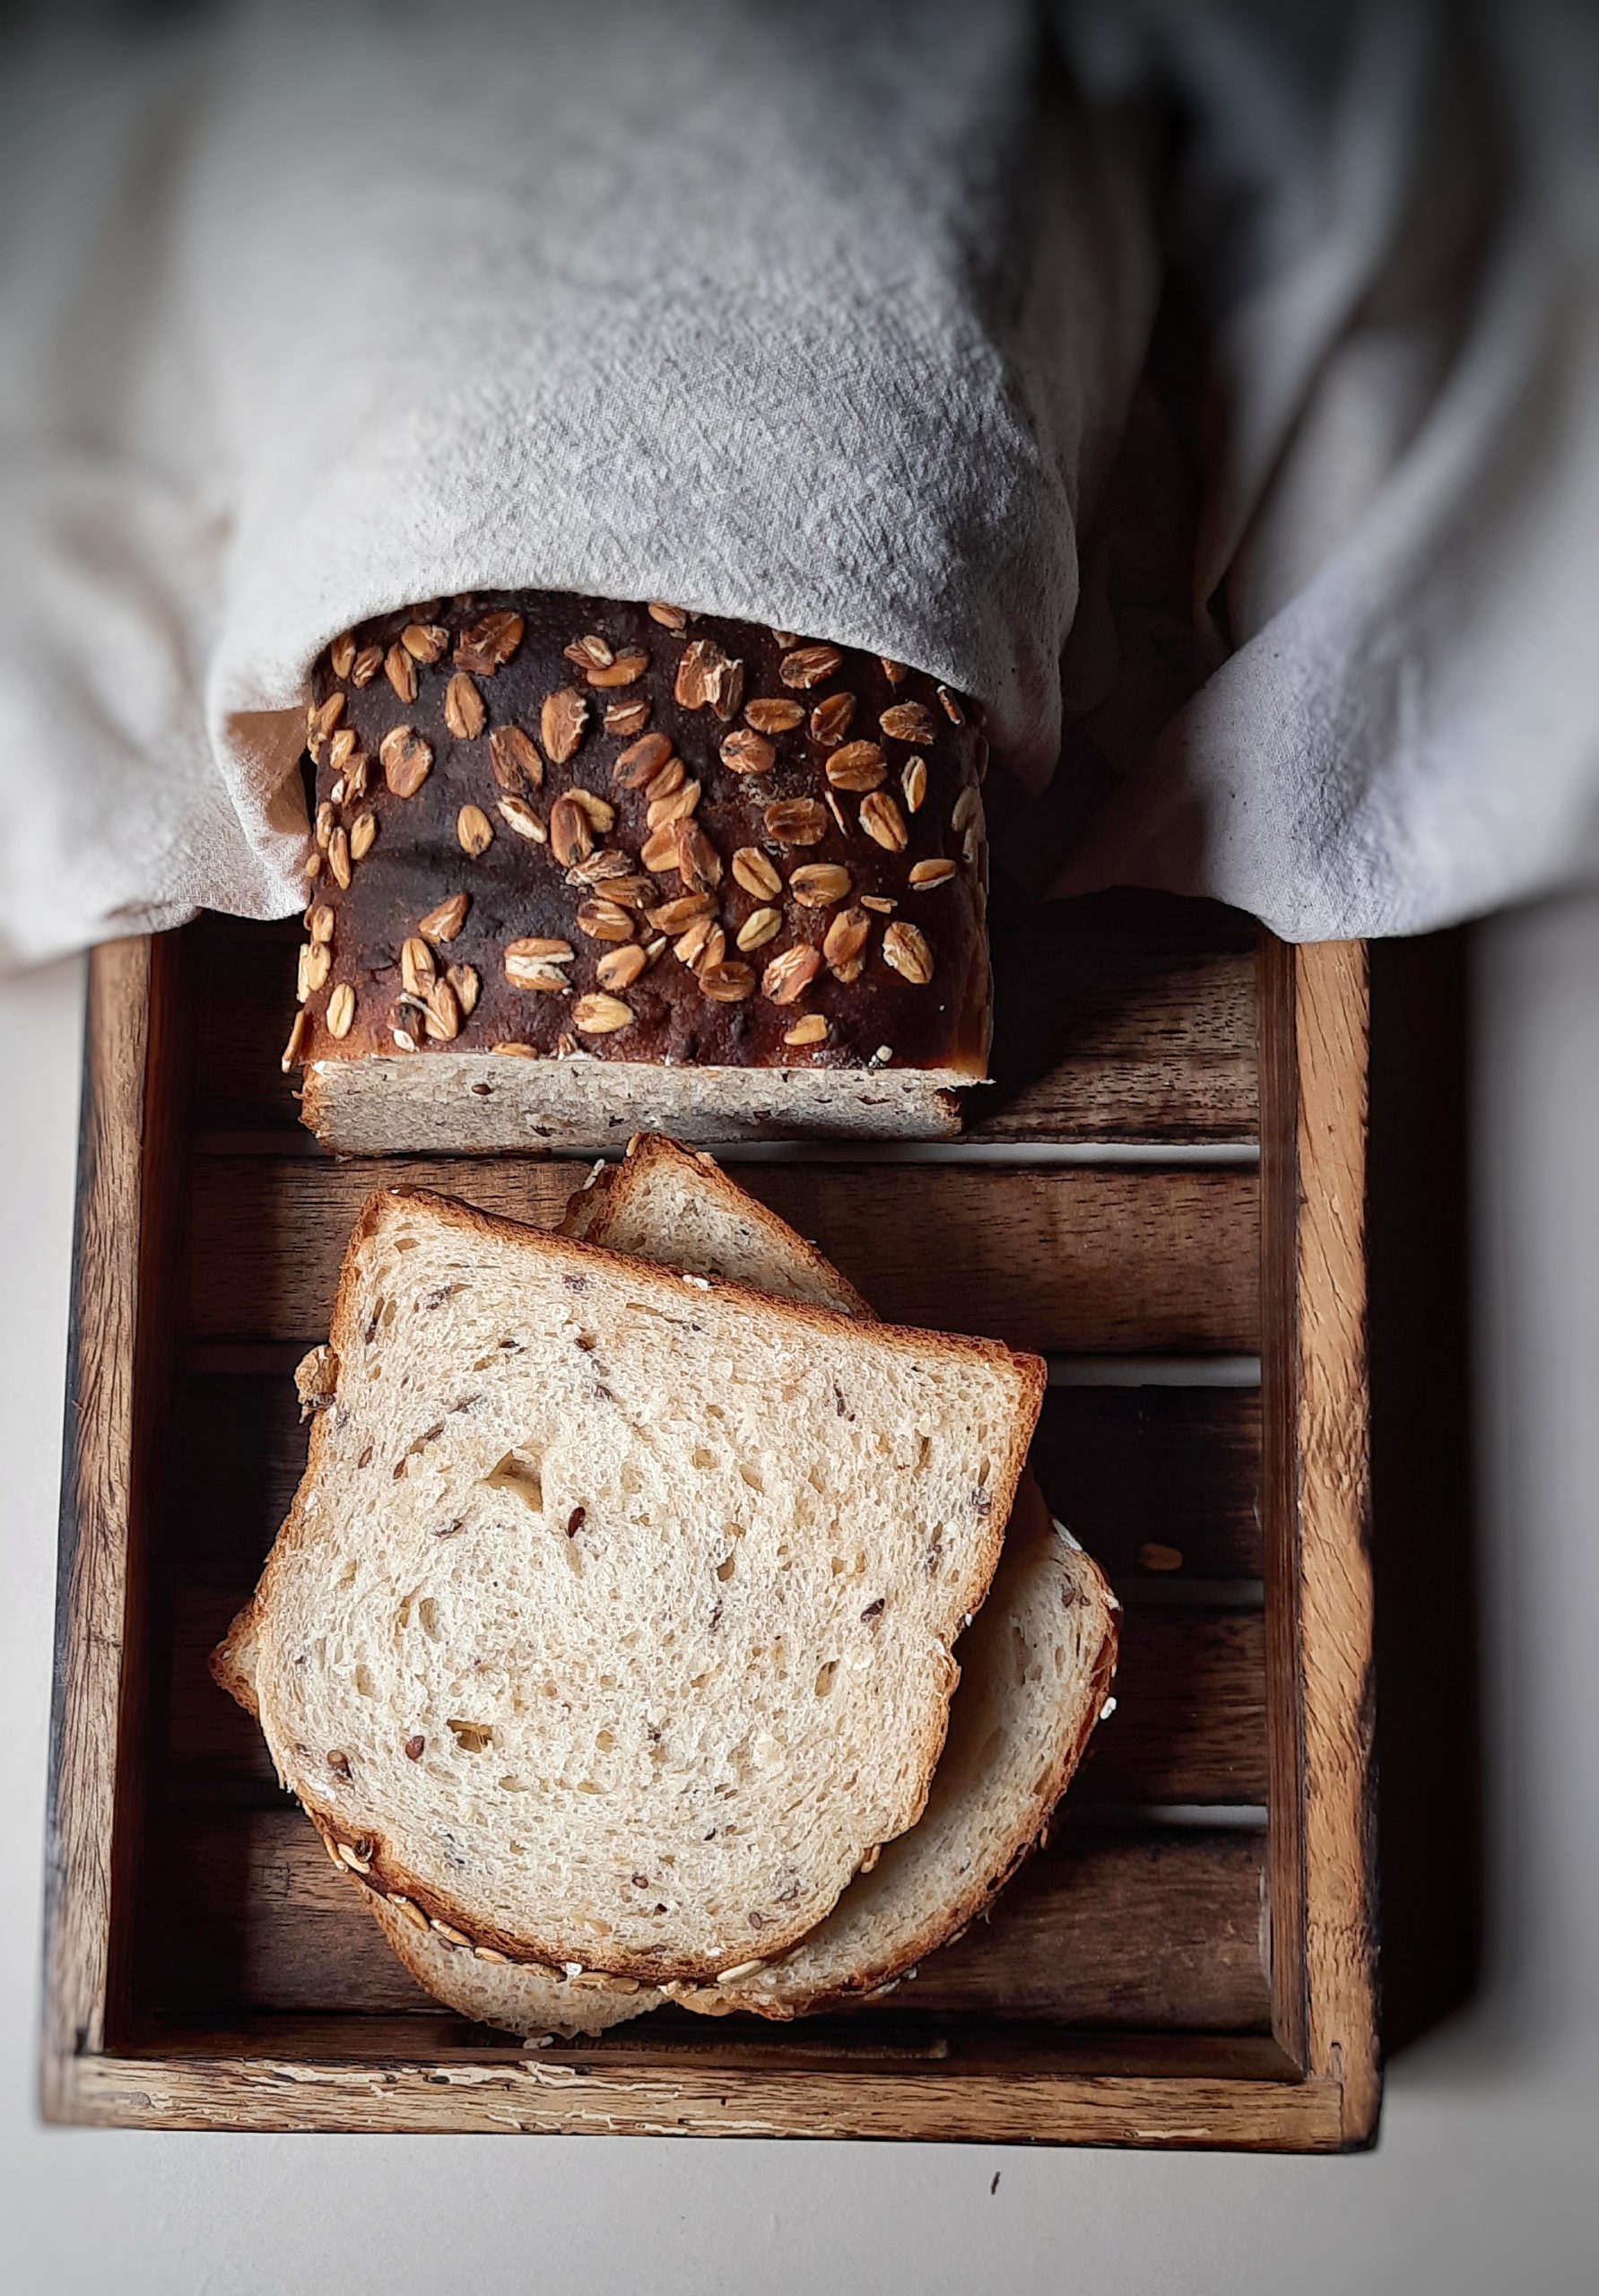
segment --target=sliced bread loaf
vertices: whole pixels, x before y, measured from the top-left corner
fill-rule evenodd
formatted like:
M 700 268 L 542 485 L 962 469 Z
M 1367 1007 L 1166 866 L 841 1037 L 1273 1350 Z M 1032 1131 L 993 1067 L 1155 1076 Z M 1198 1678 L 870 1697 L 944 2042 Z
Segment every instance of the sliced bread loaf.
M 660 1134 L 635 1135 L 621 1164 L 599 1166 L 569 1206 L 561 1231 L 608 1249 L 669 1265 L 697 1274 L 752 1285 L 773 1297 L 807 1301 L 873 1320 L 869 1303 L 819 1251 L 728 1177 L 707 1152 L 692 1153 Z
M 963 1676 L 952 1704 L 949 1734 L 921 1821 L 851 1883 L 827 1918 L 786 1957 L 727 1985 L 678 1992 L 688 2005 L 708 2014 L 740 2009 L 786 2018 L 888 1986 L 982 1911 L 1038 1839 L 1103 1709 L 1117 1658 L 1116 1602 L 1094 1562 L 1049 1518 L 1030 1474 L 1022 1478 L 989 1598 L 959 1645 Z M 574 1197 L 565 1225 L 591 1232 L 599 1199 L 639 1255 L 744 1277 L 770 1291 L 837 1298 L 851 1291 L 846 1281 L 777 1216 L 754 1204 L 708 1160 L 656 1141 L 640 1141 L 599 1183 Z M 631 1982 L 586 1974 L 575 1981 L 526 1963 L 485 1963 L 431 1929 L 423 1918 L 368 1898 L 396 1954 L 422 1985 L 462 2015 L 519 2033 L 592 2034 L 656 2006 L 664 1995 Z M 742 1269 L 734 1256 L 741 1242 L 751 1251 Z
M 644 1265 L 417 1193 L 374 1197 L 352 1238 L 330 1346 L 335 1387 L 313 1426 L 309 1471 L 255 1600 L 230 1645 L 254 1639 L 254 1695 L 275 1761 L 343 1861 L 379 1890 L 491 1952 L 645 1980 L 705 1981 L 787 1949 L 818 1923 L 861 1863 L 917 1820 L 941 1745 L 956 1670 L 949 1645 L 985 1594 L 1042 1392 L 1042 1364 L 986 1343 L 898 1331 Z

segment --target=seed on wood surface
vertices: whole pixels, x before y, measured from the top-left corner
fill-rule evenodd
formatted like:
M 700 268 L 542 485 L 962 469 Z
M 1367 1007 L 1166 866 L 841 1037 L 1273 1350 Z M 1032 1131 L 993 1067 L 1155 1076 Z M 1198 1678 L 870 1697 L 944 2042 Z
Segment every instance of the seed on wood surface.
M 446 977 L 454 991 L 463 1016 L 470 1016 L 476 1007 L 481 992 L 481 977 L 474 967 L 464 963 L 456 963 L 448 966 Z
M 642 975 L 647 961 L 645 950 L 636 943 L 608 951 L 596 966 L 596 976 L 602 987 L 613 991 L 626 989 Z
M 457 936 L 465 923 L 470 903 L 470 897 L 465 891 L 456 891 L 419 919 L 418 932 L 428 942 L 435 944 L 452 941 Z
M 385 736 L 378 751 L 387 787 L 395 797 L 407 800 L 417 793 L 429 775 L 434 757 L 430 747 L 410 725 L 404 725 L 391 729 Z
M 407 653 L 416 661 L 430 666 L 438 663 L 445 651 L 448 641 L 447 630 L 438 625 L 413 622 L 402 630 L 400 642 Z
M 945 858 L 923 860 L 912 866 L 909 875 L 909 883 L 912 889 L 920 891 L 932 890 L 950 882 L 957 874 L 955 862 Z
M 687 819 L 676 822 L 677 871 L 686 891 L 706 891 L 720 884 L 724 873 L 721 857 L 703 829 L 697 822 Z
M 909 742 L 930 744 L 936 738 L 937 724 L 931 711 L 926 705 L 912 700 L 893 705 L 881 714 L 879 723 L 882 731 L 891 738 Z
M 477 685 L 469 674 L 458 670 L 451 676 L 447 689 L 444 713 L 448 730 L 457 739 L 474 739 L 482 732 L 486 720 L 486 709 Z
M 515 724 L 496 727 L 489 736 L 491 770 L 498 786 L 508 794 L 519 796 L 542 786 L 543 778 L 543 761 L 531 736 Z
M 561 687 L 545 698 L 541 706 L 541 738 L 547 755 L 555 763 L 568 762 L 581 744 L 589 707 L 585 697 L 571 688 Z
M 771 1002 L 780 1005 L 794 1002 L 815 978 L 821 967 L 821 954 L 818 949 L 806 944 L 797 944 L 782 952 L 769 962 L 762 976 L 761 993 Z
M 349 837 L 342 826 L 335 829 L 329 842 L 326 860 L 331 873 L 342 890 L 348 890 L 352 881 L 352 866 Z
M 726 1003 L 744 1002 L 753 992 L 756 983 L 754 969 L 736 961 L 720 961 L 703 965 L 699 974 L 700 986 L 704 993 L 714 1001 Z
M 335 927 L 335 915 L 331 907 L 324 903 L 317 903 L 309 910 L 306 920 L 307 928 L 313 942 L 323 944 L 332 943 Z
M 731 770 L 742 774 L 758 774 L 769 771 L 776 761 L 776 751 L 771 742 L 760 733 L 746 727 L 735 728 L 725 737 L 720 746 L 722 762 Z
M 789 879 L 789 891 L 794 899 L 803 906 L 813 908 L 830 907 L 847 898 L 851 890 L 851 880 L 848 871 L 841 865 L 833 864 L 813 864 L 795 869 Z
M 904 851 L 908 840 L 908 833 L 905 821 L 896 802 L 886 791 L 878 790 L 864 798 L 860 809 L 861 827 L 884 849 L 893 852 Z
M 978 819 L 981 802 L 978 790 L 974 786 L 969 785 L 961 790 L 956 800 L 951 817 L 952 831 L 959 834 Z
M 607 993 L 591 993 L 579 998 L 572 1012 L 573 1025 L 581 1032 L 587 1034 L 605 1034 L 618 1031 L 630 1025 L 635 1016 L 630 1007 L 620 998 Z
M 625 943 L 634 938 L 635 920 L 626 909 L 607 900 L 595 898 L 582 903 L 577 912 L 576 922 L 579 930 L 591 938 L 609 943 Z
M 459 1034 L 460 1009 L 454 989 L 446 978 L 436 982 L 425 1000 L 425 1026 L 428 1038 L 437 1041 L 452 1041 Z
M 493 829 L 487 816 L 477 805 L 468 804 L 461 808 L 457 817 L 456 827 L 457 839 L 463 850 L 472 858 L 480 857 L 492 844 Z
M 864 794 L 879 788 L 887 778 L 884 752 L 879 744 L 867 741 L 856 741 L 841 745 L 825 762 L 828 780 L 834 788 Z
M 481 675 L 492 675 L 515 655 L 525 633 L 525 618 L 510 611 L 501 610 L 485 615 L 463 631 L 456 642 L 454 657 L 456 666 Z
M 329 1033 L 336 1039 L 343 1040 L 349 1033 L 356 1013 L 356 999 L 353 988 L 347 982 L 335 984 L 329 996 L 325 1016 Z
M 781 926 L 780 912 L 776 908 L 765 907 L 752 912 L 737 932 L 736 944 L 741 952 L 751 952 L 764 945 L 776 936 Z
M 566 868 L 587 857 L 594 850 L 594 832 L 587 811 L 576 802 L 573 794 L 569 792 L 557 799 L 550 817 L 550 840 L 552 851 L 558 863 Z
M 585 672 L 591 668 L 607 666 L 616 658 L 608 642 L 599 634 L 591 634 L 578 639 L 563 648 L 563 657 Z
M 619 787 L 630 790 L 640 788 L 664 768 L 673 753 L 670 736 L 654 730 L 630 744 L 619 753 L 613 765 L 613 777 Z
M 815 644 L 796 648 L 783 655 L 778 665 L 778 675 L 783 684 L 792 689 L 806 690 L 813 687 L 834 674 L 841 666 L 842 657 L 837 648 L 825 644 Z
M 842 910 L 831 920 L 822 945 L 822 953 L 830 968 L 837 973 L 843 968 L 854 965 L 856 970 L 851 978 L 858 975 L 860 957 L 865 947 L 869 931 L 869 918 L 859 906 Z
M 736 850 L 733 857 L 731 866 L 734 881 L 756 900 L 773 900 L 780 894 L 782 880 L 771 860 L 757 848 L 746 846 Z
M 352 632 L 347 632 L 334 639 L 329 648 L 329 662 L 334 674 L 341 679 L 350 676 L 356 657 L 356 642 Z
M 592 689 L 613 689 L 632 684 L 648 669 L 648 654 L 641 649 L 628 649 L 619 655 L 607 665 L 591 667 L 587 673 L 587 683 Z
M 750 700 L 743 712 L 747 724 L 758 733 L 767 735 L 774 735 L 794 729 L 804 722 L 805 712 L 801 703 L 780 698 L 758 697 Z
M 356 862 L 364 859 L 375 842 L 378 832 L 377 816 L 368 810 L 357 815 L 351 825 L 348 839 L 351 858 Z
M 547 833 L 544 824 L 532 807 L 522 798 L 507 795 L 498 801 L 496 809 L 502 821 L 517 834 L 535 843 L 542 844 L 547 842 Z
M 884 657 L 879 657 L 880 665 L 889 683 L 893 686 L 901 683 L 909 674 L 906 665 Z
M 369 645 L 356 653 L 351 672 L 351 681 L 355 687 L 363 690 L 371 683 L 382 664 L 383 649 L 376 645 Z
M 674 697 L 681 706 L 693 710 L 708 706 L 722 721 L 730 721 L 737 713 L 743 691 L 744 673 L 743 662 L 729 657 L 709 639 L 692 640 L 679 661 L 674 685 Z
M 830 1032 L 829 1021 L 821 1014 L 813 1013 L 805 1016 L 784 1034 L 783 1041 L 786 1046 L 800 1048 L 818 1045 L 826 1041 Z
M 648 911 L 648 921 L 655 930 L 674 939 L 697 919 L 713 915 L 716 904 L 713 897 L 706 891 L 681 896 Z
M 914 985 L 926 985 L 932 979 L 934 969 L 933 951 L 926 936 L 915 926 L 897 919 L 885 928 L 882 952 L 885 961 L 905 979 Z
M 640 734 L 649 723 L 652 704 L 645 697 L 630 697 L 610 704 L 604 711 L 604 726 L 607 734 L 626 738 Z
M 924 758 L 917 753 L 907 761 L 901 777 L 901 787 L 908 810 L 913 814 L 919 811 L 925 800 L 927 783 L 926 763 Z
M 652 796 L 647 809 L 647 828 L 652 831 L 685 821 L 697 809 L 702 792 L 702 786 L 698 780 L 685 778 L 677 787 L 660 796 Z
M 415 703 L 418 691 L 418 677 L 415 661 L 401 644 L 396 642 L 388 648 L 384 660 L 385 674 L 395 693 L 401 702 L 409 705 Z
M 765 808 L 763 818 L 767 834 L 776 842 L 790 845 L 810 846 L 819 842 L 827 832 L 828 814 L 818 800 L 800 798 L 777 801 Z
M 689 617 L 684 610 L 677 606 L 659 601 L 650 601 L 646 607 L 650 618 L 658 624 L 673 632 L 680 632 L 686 628 Z
M 286 1046 L 281 1058 L 281 1067 L 287 1074 L 300 1058 L 309 1025 L 309 1013 L 303 1006 L 296 1012 Z

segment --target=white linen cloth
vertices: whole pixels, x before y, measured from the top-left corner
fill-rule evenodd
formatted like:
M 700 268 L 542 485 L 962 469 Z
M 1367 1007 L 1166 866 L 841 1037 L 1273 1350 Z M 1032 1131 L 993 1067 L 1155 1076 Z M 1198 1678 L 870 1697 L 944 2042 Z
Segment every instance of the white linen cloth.
M 1171 633 L 1102 601 L 1065 697 L 1092 737 L 1119 681 L 1124 727 L 1149 720 L 1160 646 L 1219 667 L 1113 764 L 1119 786 L 1057 857 L 1061 886 L 1135 881 L 1221 893 L 1294 936 L 1418 928 L 1570 876 L 1599 859 L 1599 651 L 1588 635 L 1599 539 L 1599 315 L 1595 310 L 1591 31 L 1577 13 L 1483 9 L 1464 44 L 1443 0 L 1369 0 L 1299 13 L 1217 0 L 1045 8 L 1041 0 L 844 0 L 312 7 L 269 0 L 135 35 L 54 8 L 9 57 L 0 106 L 0 947 L 23 961 L 215 906 L 269 916 L 300 906 L 304 826 L 296 771 L 308 665 L 326 639 L 369 612 L 474 587 L 523 586 L 673 600 L 887 651 L 982 696 L 1017 776 L 1040 789 L 1060 744 L 1061 670 L 1093 520 L 1134 398 L 1165 263 L 1195 282 L 1227 412 L 1224 448 L 1210 468 L 1192 609 Z

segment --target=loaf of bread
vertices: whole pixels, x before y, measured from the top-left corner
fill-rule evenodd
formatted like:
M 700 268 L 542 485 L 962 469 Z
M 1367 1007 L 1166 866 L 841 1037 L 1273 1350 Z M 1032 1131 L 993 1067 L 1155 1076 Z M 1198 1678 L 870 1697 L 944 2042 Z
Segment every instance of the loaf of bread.
M 704 1141 L 804 1135 L 945 1136 L 960 1129 L 956 1091 L 985 1079 L 991 1025 L 982 784 L 987 750 L 974 706 L 924 674 L 846 648 L 679 609 L 535 593 L 489 593 L 416 606 L 365 624 L 334 642 L 315 665 L 308 739 L 317 774 L 315 848 L 287 1067 L 302 1066 L 304 1120 L 334 1148 L 354 1152 L 616 1147 L 640 1129 Z
M 306 1381 L 316 1411 L 307 1473 L 254 1600 L 218 1661 L 230 1688 L 244 1672 L 274 1761 L 341 1863 L 456 1942 L 559 1970 L 702 1986 L 754 1968 L 814 1929 L 857 1869 L 918 1818 L 943 1743 L 957 1669 L 951 1646 L 986 1592 L 1042 1393 L 1043 1365 L 987 1342 L 905 1332 L 493 1220 L 442 1198 L 394 1190 L 372 1198 L 352 1235 L 328 1347 Z

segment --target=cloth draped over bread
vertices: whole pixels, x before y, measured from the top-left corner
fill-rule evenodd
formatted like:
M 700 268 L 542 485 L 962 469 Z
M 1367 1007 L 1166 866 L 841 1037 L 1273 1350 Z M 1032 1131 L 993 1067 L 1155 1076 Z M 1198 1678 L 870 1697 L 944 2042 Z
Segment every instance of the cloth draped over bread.
M 0 953 L 22 962 L 215 907 L 271 917 L 301 906 L 306 828 L 299 766 L 311 660 L 353 621 L 407 602 L 495 586 L 666 599 L 886 653 L 982 699 L 1039 890 L 1134 883 L 1221 895 L 1294 939 L 1421 929 L 1592 874 L 1599 861 L 1599 656 L 1589 630 L 1599 569 L 1599 31 L 1577 7 L 1388 0 L 1266 8 L 1240 0 L 912 0 L 451 6 L 272 4 L 157 19 L 49 11 L 12 40 L 0 107 Z M 1187 363 L 1160 355 L 1177 309 L 1201 348 Z

